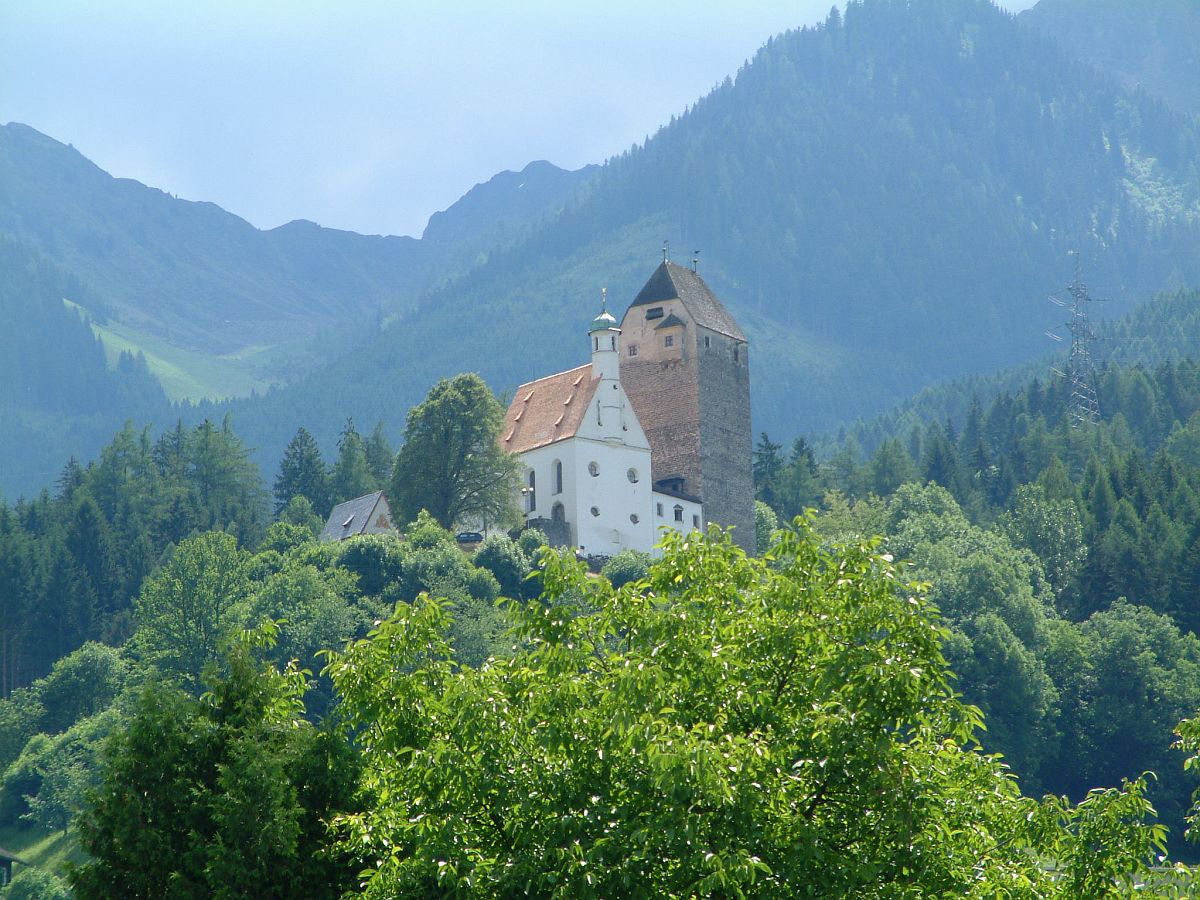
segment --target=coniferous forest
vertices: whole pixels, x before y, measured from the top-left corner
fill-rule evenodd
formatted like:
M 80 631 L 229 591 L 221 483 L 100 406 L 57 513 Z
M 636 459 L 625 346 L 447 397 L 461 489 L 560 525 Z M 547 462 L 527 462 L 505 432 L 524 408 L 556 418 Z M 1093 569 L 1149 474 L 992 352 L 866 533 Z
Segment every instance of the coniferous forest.
M 740 70 L 641 144 L 599 166 L 568 173 L 546 163 L 496 176 L 432 219 L 424 239 L 366 238 L 301 222 L 263 233 L 221 211 L 110 178 L 76 153 L 21 125 L 0 128 L 0 861 L 18 859 L 0 898 L 699 897 L 1184 897 L 1196 894 L 1200 794 L 1200 146 L 1192 82 L 1177 75 L 1200 42 L 1191 10 L 1173 2 L 1139 20 L 1108 0 L 1045 0 L 1018 18 L 980 0 L 854 0 L 819 25 L 775 36 Z M 757 553 L 745 555 L 721 529 L 665 536 L 659 551 L 592 558 L 550 548 L 517 508 L 519 461 L 497 448 L 507 391 L 526 377 L 579 363 L 579 298 L 602 279 L 613 297 L 634 296 L 663 237 L 708 249 L 697 264 L 751 336 Z M 1048 339 L 1064 312 L 1044 299 L 1070 278 L 1071 251 L 1103 299 L 1090 343 L 1097 414 L 1080 416 L 1064 347 Z M 396 531 L 321 541 L 335 506 L 383 490 Z M 1123 52 L 1109 72 L 1061 44 L 1121 24 L 1159 49 Z M 261 390 L 206 394 L 240 353 Z M 429 475 L 452 453 L 468 472 Z

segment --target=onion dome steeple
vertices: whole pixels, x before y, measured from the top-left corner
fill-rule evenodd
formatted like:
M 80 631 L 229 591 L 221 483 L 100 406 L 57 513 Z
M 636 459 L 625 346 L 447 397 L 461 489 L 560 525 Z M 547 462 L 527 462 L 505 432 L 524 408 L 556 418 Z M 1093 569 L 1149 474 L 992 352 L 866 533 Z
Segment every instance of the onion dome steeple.
M 592 357 L 593 377 L 617 379 L 619 370 L 619 341 L 620 329 L 615 318 L 606 309 L 606 287 L 602 291 L 602 310 L 593 320 L 588 330 L 592 345 Z

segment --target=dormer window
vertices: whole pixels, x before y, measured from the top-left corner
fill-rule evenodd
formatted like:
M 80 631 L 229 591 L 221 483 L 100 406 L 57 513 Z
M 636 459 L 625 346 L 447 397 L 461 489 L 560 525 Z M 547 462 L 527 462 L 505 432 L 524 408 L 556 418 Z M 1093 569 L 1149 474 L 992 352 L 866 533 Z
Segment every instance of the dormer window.
M 674 521 L 682 523 L 683 521 L 684 508 L 680 505 L 676 505 L 673 507 L 674 517 Z

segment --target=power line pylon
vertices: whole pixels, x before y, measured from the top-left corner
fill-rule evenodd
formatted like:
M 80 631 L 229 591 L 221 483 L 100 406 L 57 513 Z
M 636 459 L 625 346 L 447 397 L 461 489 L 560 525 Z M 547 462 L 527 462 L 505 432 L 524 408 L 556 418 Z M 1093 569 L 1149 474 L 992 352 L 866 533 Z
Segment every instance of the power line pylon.
M 1097 422 L 1099 418 L 1099 407 L 1096 387 L 1095 368 L 1089 345 L 1097 338 L 1088 318 L 1088 304 L 1098 302 L 1100 298 L 1091 298 L 1082 279 L 1079 253 L 1074 251 L 1075 263 L 1074 281 L 1067 287 L 1068 299 L 1058 295 L 1050 295 L 1049 299 L 1056 305 L 1071 310 L 1071 319 L 1063 325 L 1069 329 L 1071 336 L 1071 344 L 1067 372 L 1053 369 L 1055 374 L 1069 380 L 1071 387 L 1071 397 L 1068 414 L 1071 427 L 1076 428 Z M 1055 340 L 1062 341 L 1061 337 L 1053 331 L 1046 331 Z

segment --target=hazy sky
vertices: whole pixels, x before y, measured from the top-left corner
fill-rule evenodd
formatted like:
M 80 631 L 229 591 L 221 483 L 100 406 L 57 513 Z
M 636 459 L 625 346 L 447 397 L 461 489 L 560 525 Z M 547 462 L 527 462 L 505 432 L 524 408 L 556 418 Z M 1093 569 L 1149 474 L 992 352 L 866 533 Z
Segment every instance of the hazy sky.
M 706 2 L 592 2 L 418 2 L 279 0 L 0 0 L 0 122 L 20 121 L 76 148 L 107 171 L 192 199 L 212 201 L 265 229 L 298 218 L 366 233 L 419 234 L 429 215 L 497 172 L 543 158 L 569 169 L 602 160 L 642 140 L 737 69 L 774 33 L 823 20 L 833 0 Z M 1016 0 L 1008 8 L 1025 8 L 1034 0 Z

